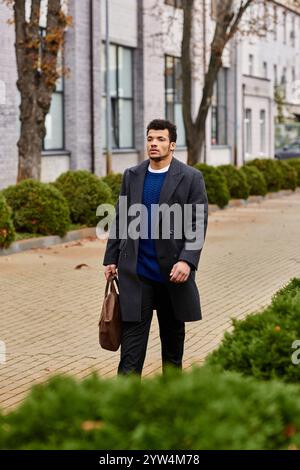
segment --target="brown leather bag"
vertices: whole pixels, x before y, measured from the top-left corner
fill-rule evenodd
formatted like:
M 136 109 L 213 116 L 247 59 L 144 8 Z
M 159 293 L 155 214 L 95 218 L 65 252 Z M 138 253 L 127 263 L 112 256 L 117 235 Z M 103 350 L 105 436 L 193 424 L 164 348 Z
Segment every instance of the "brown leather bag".
M 105 294 L 100 317 L 99 324 L 99 343 L 102 348 L 112 351 L 117 351 L 121 342 L 121 335 L 122 323 L 119 300 L 119 295 L 116 289 L 116 285 L 119 290 L 118 278 L 115 276 L 107 280 L 105 291 Z

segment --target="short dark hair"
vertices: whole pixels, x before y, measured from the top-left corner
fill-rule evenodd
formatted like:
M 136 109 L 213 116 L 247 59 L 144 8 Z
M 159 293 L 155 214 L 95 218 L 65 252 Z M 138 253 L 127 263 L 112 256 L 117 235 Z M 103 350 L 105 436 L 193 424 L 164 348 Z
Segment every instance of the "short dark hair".
M 151 121 L 147 127 L 147 136 L 148 134 L 150 129 L 155 130 L 161 130 L 168 129 L 170 142 L 176 142 L 177 140 L 177 129 L 176 125 L 171 122 L 167 120 L 161 119 L 156 119 Z

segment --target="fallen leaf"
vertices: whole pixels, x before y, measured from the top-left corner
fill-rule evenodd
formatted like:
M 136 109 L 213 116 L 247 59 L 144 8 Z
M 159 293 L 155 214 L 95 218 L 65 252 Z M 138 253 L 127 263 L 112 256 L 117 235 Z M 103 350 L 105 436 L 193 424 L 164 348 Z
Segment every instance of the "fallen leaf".
M 84 264 L 80 264 L 75 267 L 75 269 L 80 269 L 84 267 L 90 267 L 88 265 L 83 263 Z

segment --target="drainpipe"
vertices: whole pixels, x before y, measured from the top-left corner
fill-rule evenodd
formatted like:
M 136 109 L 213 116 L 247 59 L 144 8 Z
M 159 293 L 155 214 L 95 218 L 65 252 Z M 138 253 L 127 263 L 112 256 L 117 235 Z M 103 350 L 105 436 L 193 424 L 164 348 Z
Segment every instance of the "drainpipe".
M 91 171 L 94 175 L 95 171 L 95 134 L 94 123 L 95 119 L 94 98 L 94 41 L 93 8 L 94 4 L 93 0 L 90 0 L 90 16 L 89 20 L 90 26 L 90 99 L 91 105 L 90 110 L 91 114 L 90 118 L 91 122 Z
M 204 77 L 204 84 L 205 82 L 205 78 L 207 65 L 206 58 L 206 42 L 207 44 L 206 35 L 206 0 L 203 0 L 202 5 L 202 13 L 203 33 L 203 57 Z M 208 162 L 207 161 L 207 142 L 206 137 L 207 139 L 206 132 L 206 125 L 205 123 L 205 127 L 204 148 L 204 163 Z
M 246 86 L 244 83 L 242 86 L 242 126 L 242 141 L 243 139 L 242 146 L 242 159 L 244 165 L 245 163 L 245 90 Z

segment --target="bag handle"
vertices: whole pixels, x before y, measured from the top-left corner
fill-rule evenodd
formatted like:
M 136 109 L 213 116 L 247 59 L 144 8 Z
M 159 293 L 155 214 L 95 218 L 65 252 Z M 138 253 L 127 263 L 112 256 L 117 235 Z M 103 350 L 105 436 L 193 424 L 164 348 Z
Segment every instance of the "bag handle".
M 105 298 L 108 294 L 108 291 L 112 292 L 117 293 L 115 285 L 115 283 L 118 289 L 118 293 L 119 291 L 119 283 L 118 279 L 116 275 L 114 275 L 114 276 L 108 279 L 106 284 L 105 293 Z

